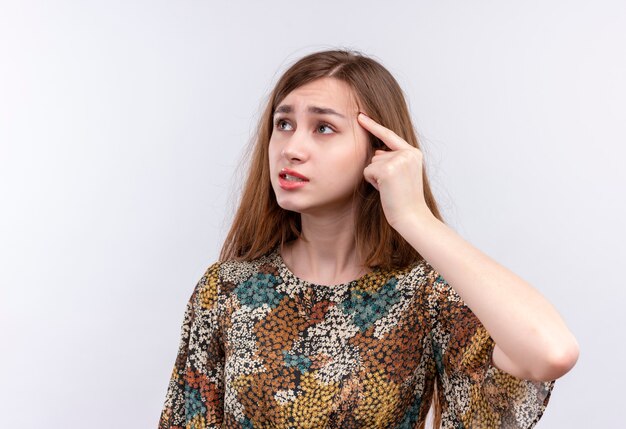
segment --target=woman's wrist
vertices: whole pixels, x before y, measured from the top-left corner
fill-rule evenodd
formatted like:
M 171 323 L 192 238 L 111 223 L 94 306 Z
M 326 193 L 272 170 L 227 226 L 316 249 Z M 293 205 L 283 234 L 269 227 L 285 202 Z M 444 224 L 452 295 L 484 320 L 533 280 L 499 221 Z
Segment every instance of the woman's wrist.
M 421 211 L 413 212 L 406 216 L 397 220 L 392 224 L 390 224 L 399 234 L 406 238 L 407 234 L 413 235 L 421 229 L 430 227 L 435 222 L 441 222 L 432 213 L 428 208 L 427 210 Z

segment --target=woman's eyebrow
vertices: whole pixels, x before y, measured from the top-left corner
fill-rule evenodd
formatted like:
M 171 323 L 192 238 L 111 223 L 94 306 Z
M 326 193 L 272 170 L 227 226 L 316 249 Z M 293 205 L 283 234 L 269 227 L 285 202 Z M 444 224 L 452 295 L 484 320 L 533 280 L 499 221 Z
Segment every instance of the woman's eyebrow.
M 325 114 L 336 115 L 344 119 L 346 119 L 344 115 L 330 108 L 327 108 L 315 106 L 309 106 L 307 110 L 308 112 L 318 114 Z M 274 111 L 273 116 L 277 113 L 290 113 L 293 111 L 293 107 L 290 105 L 279 105 Z

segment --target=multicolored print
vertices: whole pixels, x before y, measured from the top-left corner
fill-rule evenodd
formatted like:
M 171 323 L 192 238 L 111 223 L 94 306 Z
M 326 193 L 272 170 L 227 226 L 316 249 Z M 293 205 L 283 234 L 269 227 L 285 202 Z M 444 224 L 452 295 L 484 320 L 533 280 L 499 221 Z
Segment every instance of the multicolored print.
M 318 285 L 299 279 L 288 269 L 276 248 L 270 254 L 250 262 L 227 261 L 211 265 L 195 287 L 187 306 L 182 327 L 180 345 L 158 428 L 415 428 L 425 419 L 430 407 L 435 382 L 439 383 L 439 398 L 443 407 L 442 428 L 531 428 L 541 418 L 555 383 L 517 379 L 494 366 L 490 357 L 495 343 L 477 318 L 441 276 L 425 260 L 403 270 L 388 271 L 377 269 L 352 282 L 331 286 Z

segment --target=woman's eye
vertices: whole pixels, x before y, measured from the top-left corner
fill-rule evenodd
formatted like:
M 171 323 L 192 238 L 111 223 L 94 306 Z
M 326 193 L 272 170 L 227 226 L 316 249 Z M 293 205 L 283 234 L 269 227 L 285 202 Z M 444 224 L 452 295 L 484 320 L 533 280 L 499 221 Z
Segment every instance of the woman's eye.
M 280 130 L 284 130 L 281 125 L 283 124 L 287 124 L 287 122 L 286 121 L 282 119 L 278 119 L 277 121 L 276 119 L 276 127 Z
M 315 130 L 321 134 L 329 134 L 334 133 L 334 131 L 331 126 L 325 123 L 320 123 Z M 277 119 L 275 122 L 275 127 L 279 130 L 284 131 L 289 129 L 284 127 L 286 126 L 290 126 L 289 122 L 283 119 Z
M 325 128 L 333 132 L 332 128 L 327 124 L 321 124 L 318 126 L 318 130 Z M 324 132 L 323 132 L 320 134 L 329 134 Z

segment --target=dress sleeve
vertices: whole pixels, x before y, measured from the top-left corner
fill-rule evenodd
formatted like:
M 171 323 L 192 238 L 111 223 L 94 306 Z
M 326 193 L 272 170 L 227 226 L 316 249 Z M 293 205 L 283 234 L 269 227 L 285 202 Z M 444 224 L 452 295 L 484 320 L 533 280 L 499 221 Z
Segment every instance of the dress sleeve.
M 428 284 L 431 289 L 429 300 L 429 309 L 432 320 L 431 336 L 439 389 L 439 400 L 442 405 L 442 428 L 486 428 L 526 429 L 534 427 L 541 417 L 548 403 L 555 381 L 538 381 L 519 379 L 496 367 L 491 359 L 495 342 L 477 317 L 448 283 L 434 270 L 430 270 Z
M 224 363 L 224 354 L 218 320 L 219 270 L 219 262 L 209 267 L 197 284 L 188 302 L 184 316 L 178 352 L 169 383 L 164 406 L 159 419 L 159 429 L 190 428 L 200 429 L 219 428 L 223 421 L 224 385 L 223 381 Z

